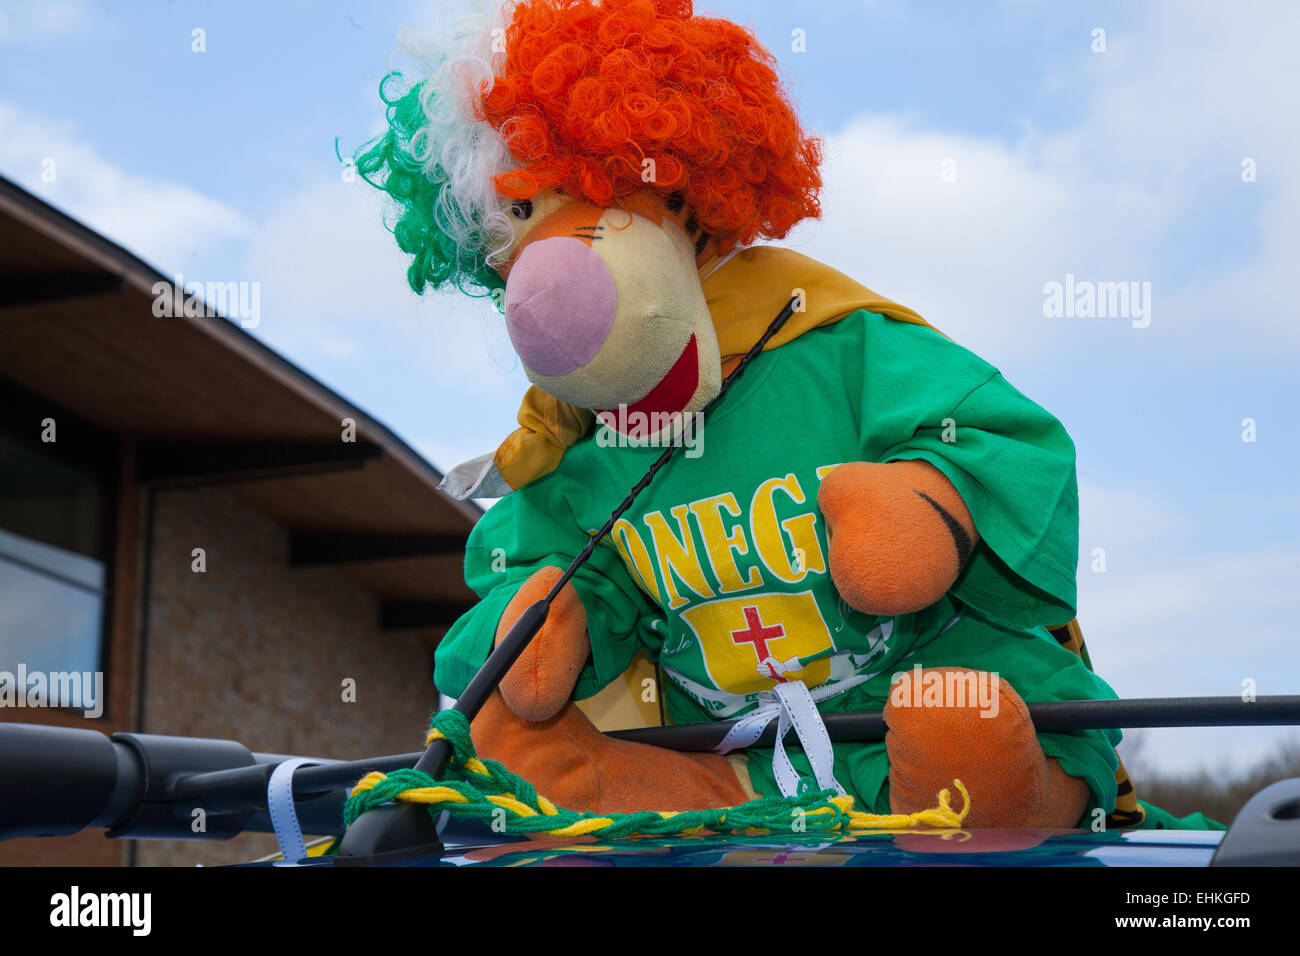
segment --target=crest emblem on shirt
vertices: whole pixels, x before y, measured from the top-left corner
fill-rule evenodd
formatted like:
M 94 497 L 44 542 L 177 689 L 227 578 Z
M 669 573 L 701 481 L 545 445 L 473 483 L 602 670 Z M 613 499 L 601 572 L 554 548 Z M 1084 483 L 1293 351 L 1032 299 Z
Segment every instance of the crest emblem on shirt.
M 802 680 L 811 688 L 826 682 L 831 676 L 830 656 L 836 648 L 811 590 L 795 594 L 757 594 L 702 603 L 683 611 L 681 615 L 700 643 L 709 677 L 718 689 L 732 693 L 744 694 L 770 690 L 781 683 Z

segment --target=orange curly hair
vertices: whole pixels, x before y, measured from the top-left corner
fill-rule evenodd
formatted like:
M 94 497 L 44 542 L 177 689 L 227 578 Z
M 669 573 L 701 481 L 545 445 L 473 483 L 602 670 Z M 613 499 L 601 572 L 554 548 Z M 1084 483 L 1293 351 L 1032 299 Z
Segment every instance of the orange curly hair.
M 704 231 L 746 244 L 758 238 L 783 238 L 798 221 L 819 216 L 821 141 L 804 134 L 775 69 L 775 60 L 749 30 L 725 20 L 693 16 L 691 0 L 529 0 L 515 6 L 505 32 L 506 64 L 481 100 L 482 117 L 500 132 L 519 167 L 494 178 L 499 192 L 522 200 L 545 188 L 561 188 L 605 207 L 634 192 L 647 189 L 684 196 Z M 642 178 L 652 159 L 654 178 Z

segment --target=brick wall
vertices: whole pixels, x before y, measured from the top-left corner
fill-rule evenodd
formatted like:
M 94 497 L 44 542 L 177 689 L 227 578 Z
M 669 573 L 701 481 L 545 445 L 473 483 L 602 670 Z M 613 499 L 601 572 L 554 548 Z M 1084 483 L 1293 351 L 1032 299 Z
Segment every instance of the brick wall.
M 232 738 L 255 751 L 351 759 L 420 749 L 433 697 L 430 644 L 415 633 L 379 632 L 377 598 L 337 568 L 289 568 L 287 532 L 224 489 L 160 491 L 156 502 L 151 597 L 149 601 L 143 730 L 149 733 Z M 276 850 L 273 836 L 246 833 L 228 842 L 137 841 L 134 856 L 137 865 L 190 865 L 246 861 Z M 355 679 L 356 703 L 342 701 L 342 681 Z M 194 548 L 205 549 L 206 572 L 192 571 Z

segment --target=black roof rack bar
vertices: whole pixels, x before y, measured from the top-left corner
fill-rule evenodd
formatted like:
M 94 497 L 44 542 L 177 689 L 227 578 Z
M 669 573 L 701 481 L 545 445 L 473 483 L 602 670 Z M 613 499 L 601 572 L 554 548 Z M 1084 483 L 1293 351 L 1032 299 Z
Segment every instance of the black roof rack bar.
M 111 741 L 99 732 L 46 726 L 0 723 L 0 771 L 10 785 L 0 792 L 0 837 L 71 834 L 86 827 L 109 827 L 111 837 L 195 838 L 188 828 L 194 807 L 218 816 L 206 838 L 226 838 L 243 829 L 261 828 L 257 811 L 264 807 L 269 776 L 284 755 L 253 754 L 232 741 L 117 733 Z M 1029 703 L 1029 714 L 1039 732 L 1116 728 L 1300 725 L 1300 696 L 1264 696 L 1248 703 L 1236 697 L 1163 698 Z M 423 753 L 415 752 L 347 761 L 327 761 L 298 769 L 293 778 L 295 799 L 318 827 L 338 809 L 342 791 L 370 771 L 386 772 L 415 765 Z M 716 747 L 733 722 L 724 721 L 614 732 L 609 736 L 683 750 L 707 751 Z M 882 740 L 886 726 L 879 711 L 823 715 L 833 741 Z M 771 726 L 755 746 L 773 744 L 776 730 Z M 341 819 L 325 829 L 342 830 Z
M 1085 729 L 1300 725 L 1300 695 L 1288 696 L 1263 696 L 1247 702 L 1238 697 L 1208 697 L 1117 699 L 1028 703 L 1031 718 L 1038 732 L 1061 732 Z M 736 721 L 721 721 L 613 732 L 609 736 L 682 751 L 704 752 L 714 750 Z M 868 741 L 884 739 L 885 723 L 880 712 L 825 713 L 822 717 L 832 741 Z M 775 741 L 775 723 L 771 724 L 754 745 L 771 746 Z

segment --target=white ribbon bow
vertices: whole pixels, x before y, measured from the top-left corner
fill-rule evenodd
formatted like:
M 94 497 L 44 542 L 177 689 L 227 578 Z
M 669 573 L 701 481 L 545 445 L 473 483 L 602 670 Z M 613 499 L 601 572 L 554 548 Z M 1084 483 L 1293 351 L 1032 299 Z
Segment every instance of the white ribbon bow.
M 749 746 L 757 740 L 773 719 L 777 719 L 776 743 L 773 759 L 773 770 L 778 787 L 784 796 L 798 796 L 800 778 L 785 749 L 784 736 L 793 727 L 811 767 L 819 789 L 832 789 L 841 795 L 845 792 L 833 775 L 833 747 L 815 702 L 843 693 L 866 680 L 865 676 L 859 675 L 848 680 L 821 686 L 811 693 L 803 681 L 788 681 L 777 684 L 773 690 L 759 695 L 760 705 L 756 710 L 739 718 L 714 751 L 722 754 Z

